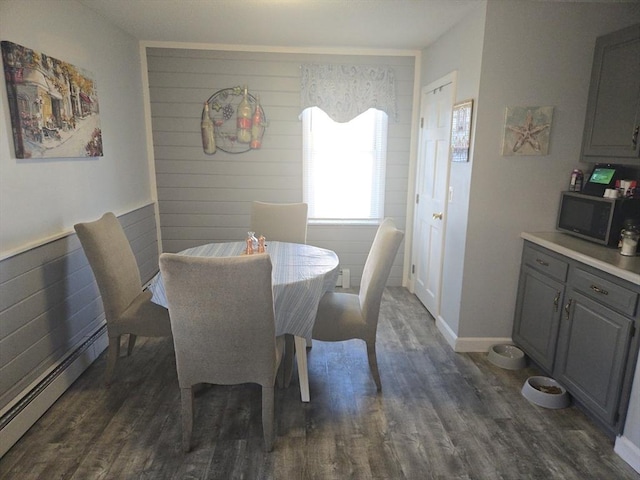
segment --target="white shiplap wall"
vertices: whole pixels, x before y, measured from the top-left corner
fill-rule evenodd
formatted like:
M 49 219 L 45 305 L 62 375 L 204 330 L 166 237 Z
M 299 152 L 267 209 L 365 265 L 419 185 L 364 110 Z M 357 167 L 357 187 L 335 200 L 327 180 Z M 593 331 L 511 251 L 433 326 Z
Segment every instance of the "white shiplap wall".
M 146 49 L 155 165 L 163 251 L 174 252 L 203 243 L 243 239 L 248 231 L 250 202 L 254 200 L 273 202 L 296 202 L 302 200 L 302 128 L 299 116 L 300 65 L 304 63 L 332 63 L 392 66 L 395 70 L 398 98 L 398 117 L 389 121 L 385 215 L 394 218 L 399 228 L 404 228 L 409 168 L 415 57 L 410 55 L 356 55 L 234 51 L 149 47 Z M 246 84 L 252 94 L 258 94 L 269 122 L 261 149 L 240 154 L 230 154 L 220 151 L 210 157 L 202 152 L 199 126 L 203 102 L 217 90 Z M 369 226 L 309 226 L 308 243 L 337 251 L 343 267 L 351 270 L 352 285 L 358 285 L 366 256 L 377 228 Z M 402 248 L 389 277 L 389 285 L 402 285 Z M 335 192 L 347 199 L 349 192 Z

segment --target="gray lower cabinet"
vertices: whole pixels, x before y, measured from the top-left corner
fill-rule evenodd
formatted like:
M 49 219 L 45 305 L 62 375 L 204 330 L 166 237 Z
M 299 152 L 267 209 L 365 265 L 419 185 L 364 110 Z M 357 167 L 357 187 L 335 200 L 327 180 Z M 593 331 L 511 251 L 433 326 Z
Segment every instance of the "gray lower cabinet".
M 562 309 L 562 303 L 564 295 L 564 286 L 561 282 L 549 277 L 526 265 L 521 268 L 519 294 L 517 300 L 516 322 L 514 326 L 513 340 L 522 347 L 535 362 L 546 370 L 551 371 L 554 365 L 558 327 Z
M 636 328 L 640 318 L 638 311 L 640 287 L 525 241 L 512 338 L 542 370 L 562 384 L 579 403 L 611 434 L 620 433 L 627 408 L 638 348 Z

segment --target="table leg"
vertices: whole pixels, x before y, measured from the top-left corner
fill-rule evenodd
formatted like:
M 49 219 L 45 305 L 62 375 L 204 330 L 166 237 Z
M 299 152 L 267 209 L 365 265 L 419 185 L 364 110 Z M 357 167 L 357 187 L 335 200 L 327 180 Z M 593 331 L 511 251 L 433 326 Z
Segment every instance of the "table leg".
M 297 362 L 301 396 L 301 402 L 309 402 L 310 400 L 309 384 L 307 363 L 306 340 L 304 337 L 295 336 L 294 340 L 295 344 L 295 349 Z
M 284 388 L 288 388 L 292 377 L 294 361 L 295 361 L 295 349 L 294 336 L 290 334 L 285 334 L 285 355 L 283 361 L 283 367 L 281 371 L 283 382 Z

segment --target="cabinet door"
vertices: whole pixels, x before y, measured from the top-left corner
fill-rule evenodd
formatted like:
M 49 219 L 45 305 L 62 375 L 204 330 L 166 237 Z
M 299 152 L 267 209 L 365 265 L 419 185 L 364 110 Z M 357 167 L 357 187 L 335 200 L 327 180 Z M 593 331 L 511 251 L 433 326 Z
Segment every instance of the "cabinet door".
M 564 290 L 563 284 L 544 275 L 527 266 L 523 266 L 520 277 L 514 324 L 513 339 L 536 363 L 548 372 L 552 372 L 555 355 L 557 335 Z
M 572 289 L 568 289 L 559 333 L 557 361 L 553 377 L 562 384 L 591 411 L 609 425 L 615 424 L 624 373 L 631 337 L 632 320 L 615 312 Z
M 598 161 L 611 162 L 614 156 L 616 162 L 620 159 L 637 159 L 640 151 L 638 132 L 640 121 L 640 23 L 615 33 L 598 38 L 596 42 L 583 139 L 583 161 Z

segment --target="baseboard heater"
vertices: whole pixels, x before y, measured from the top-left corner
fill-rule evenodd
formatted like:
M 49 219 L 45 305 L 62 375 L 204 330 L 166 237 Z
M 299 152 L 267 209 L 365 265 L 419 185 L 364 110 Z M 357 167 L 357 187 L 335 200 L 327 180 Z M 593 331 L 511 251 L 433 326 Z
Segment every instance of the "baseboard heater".
M 17 401 L 0 415 L 0 459 L 19 439 L 46 411 L 101 353 L 106 345 L 106 323 L 98 329 L 47 373 L 43 378 L 23 392 Z M 101 339 L 104 345 L 97 345 Z
M 336 286 L 339 287 L 345 288 L 350 288 L 350 270 L 345 268 L 344 268 L 340 270 L 340 272 L 338 278 L 336 282 Z

